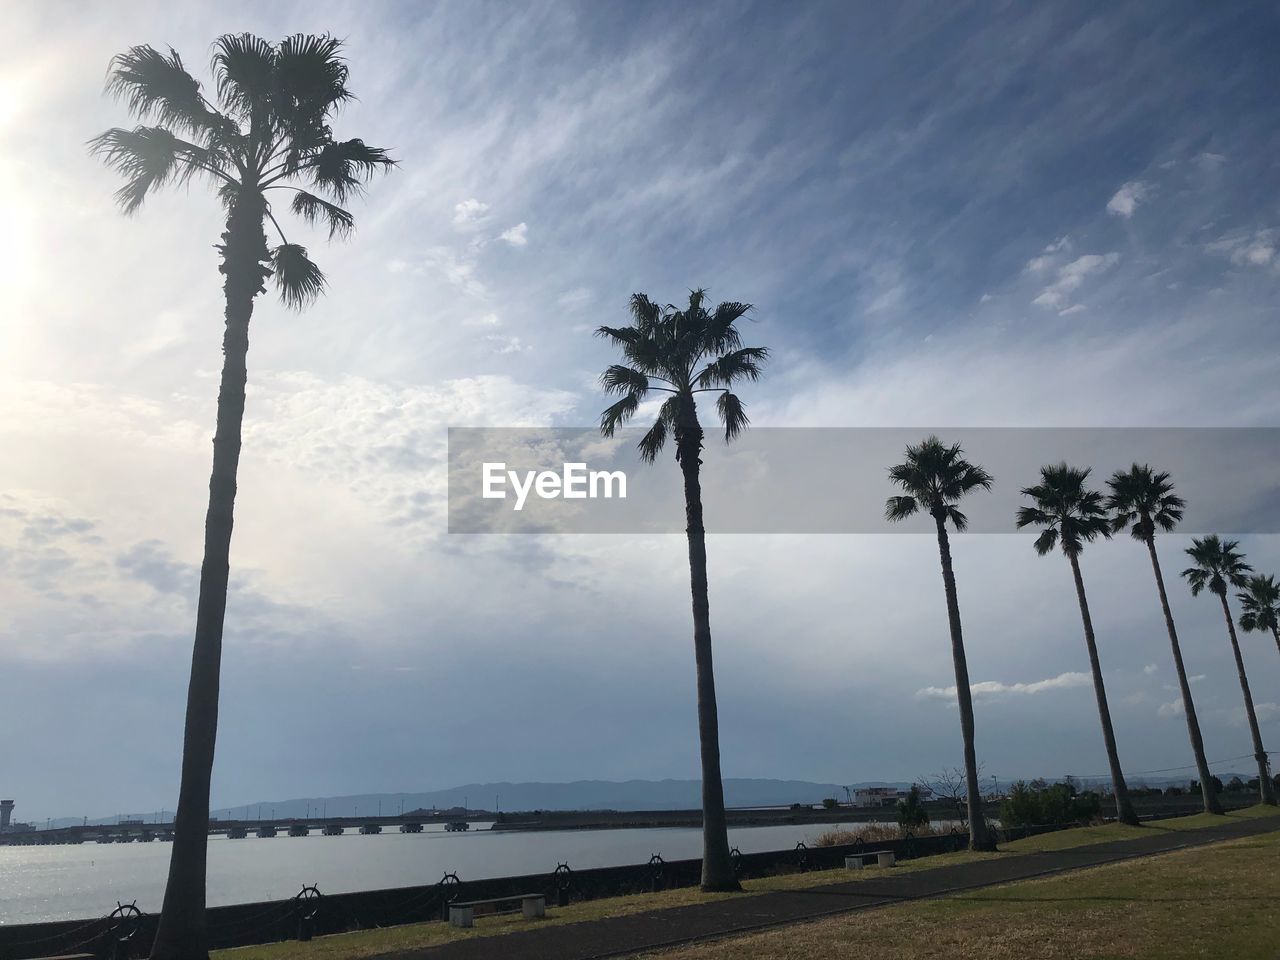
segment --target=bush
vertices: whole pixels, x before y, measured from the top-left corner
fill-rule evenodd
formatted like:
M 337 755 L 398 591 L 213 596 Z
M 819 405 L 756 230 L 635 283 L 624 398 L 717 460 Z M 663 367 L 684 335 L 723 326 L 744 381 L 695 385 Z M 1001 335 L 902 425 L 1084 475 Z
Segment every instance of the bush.
M 885 823 L 874 823 L 862 826 L 832 829 L 821 834 L 814 840 L 812 845 L 825 847 L 851 844 L 861 840 L 865 843 L 885 842 L 902 839 L 905 831 L 897 825 Z M 938 829 L 926 824 L 917 829 L 913 829 L 912 833 L 917 837 L 937 835 L 948 832 L 944 829 Z
M 829 798 L 823 798 L 822 805 L 825 810 L 831 810 L 836 808 L 838 804 L 837 798 Z
M 1019 780 L 1012 788 L 1001 806 L 1000 817 L 1003 826 L 1056 825 L 1082 821 L 1089 822 L 1098 819 L 1101 809 L 1101 797 L 1093 791 L 1079 792 L 1073 783 L 1047 784 L 1043 781 L 1034 781 L 1030 784 Z
M 897 803 L 897 817 L 899 826 L 903 830 L 915 830 L 928 824 L 930 819 L 927 811 L 922 802 L 918 785 L 912 785 L 906 798 Z

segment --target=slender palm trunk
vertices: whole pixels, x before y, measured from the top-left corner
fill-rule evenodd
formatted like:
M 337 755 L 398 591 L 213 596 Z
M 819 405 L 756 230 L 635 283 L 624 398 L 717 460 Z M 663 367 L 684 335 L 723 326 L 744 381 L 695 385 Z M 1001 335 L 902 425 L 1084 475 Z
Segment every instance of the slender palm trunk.
M 996 846 L 995 836 L 987 824 L 978 779 L 975 740 L 975 729 L 972 699 L 948 535 L 945 526 L 945 517 L 935 516 L 949 621 L 955 675 L 963 741 L 968 809 L 970 826 L 970 848 L 974 850 L 994 850 Z
M 1153 536 L 1146 536 L 1145 541 L 1148 548 L 1177 673 L 1187 727 L 1200 782 L 1205 813 L 1219 814 L 1223 812 L 1213 787 L 1212 778 L 1205 755 L 1202 737 L 1183 661 L 1175 625 L 1169 605 Z
M 695 414 L 690 413 L 686 418 L 676 443 L 684 481 L 696 667 L 697 701 L 702 773 L 703 849 L 701 888 L 705 891 L 736 891 L 742 889 L 734 873 L 728 842 L 718 734 L 718 715 L 713 667 L 704 525 L 699 473 L 703 434 Z
M 1270 774 L 1268 756 L 1263 746 L 1247 676 L 1234 624 L 1225 592 L 1220 597 L 1235 660 L 1259 773 L 1260 803 L 1271 805 L 1277 804 L 1274 788 Z
M 1069 554 L 1089 657 L 1094 688 L 1112 780 L 1117 816 L 1120 822 L 1136 826 L 1140 824 L 1131 802 L 1119 760 L 1115 737 L 1086 594 L 1077 557 Z
M 1273 636 L 1276 642 L 1278 652 L 1280 652 L 1280 627 L 1274 627 L 1273 630 Z
M 252 196 L 233 205 L 222 247 L 225 303 L 224 359 L 217 408 L 217 419 L 192 663 L 186 713 L 180 792 L 174 822 L 174 839 L 168 877 L 158 929 L 151 953 L 152 960 L 207 960 L 208 940 L 205 916 L 206 855 L 211 777 L 217 726 L 222 637 L 229 573 L 229 554 L 247 375 L 248 330 L 255 295 L 261 291 L 265 275 L 266 243 L 262 228 L 263 209 L 261 200 Z

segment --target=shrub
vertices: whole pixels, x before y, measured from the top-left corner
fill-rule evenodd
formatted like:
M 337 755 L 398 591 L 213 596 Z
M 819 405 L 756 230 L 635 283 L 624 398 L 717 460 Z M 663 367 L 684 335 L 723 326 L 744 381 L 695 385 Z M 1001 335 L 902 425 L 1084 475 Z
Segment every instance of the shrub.
M 823 798 L 822 805 L 825 810 L 831 810 L 836 808 L 838 804 L 837 800 L 834 798 Z
M 1052 825 L 1083 821 L 1094 821 L 1100 816 L 1102 798 L 1094 791 L 1079 792 L 1073 783 L 1047 784 L 1041 780 L 1028 784 L 1022 781 L 1015 783 L 1001 806 L 1000 817 L 1003 826 Z
M 915 830 L 929 823 L 929 815 L 922 802 L 918 785 L 912 785 L 906 798 L 897 803 L 897 817 L 899 826 L 903 830 Z

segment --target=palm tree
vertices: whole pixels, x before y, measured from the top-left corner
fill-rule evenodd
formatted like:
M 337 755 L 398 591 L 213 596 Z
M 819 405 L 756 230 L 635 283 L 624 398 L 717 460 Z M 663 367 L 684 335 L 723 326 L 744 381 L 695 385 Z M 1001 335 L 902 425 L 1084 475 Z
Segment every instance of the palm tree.
M 1017 527 L 1022 528 L 1033 524 L 1044 528 L 1035 542 L 1036 553 L 1044 557 L 1058 545 L 1070 563 L 1080 610 L 1104 741 L 1111 773 L 1118 821 L 1135 826 L 1140 824 L 1130 799 L 1120 762 L 1086 594 L 1079 563 L 1085 543 L 1110 536 L 1110 525 L 1101 493 L 1085 486 L 1092 469 L 1071 467 L 1064 463 L 1041 467 L 1041 483 L 1021 490 L 1022 494 L 1031 498 L 1034 505 L 1020 507 L 1017 516 Z
M 1195 564 L 1182 572 L 1190 587 L 1193 596 L 1198 596 L 1206 587 L 1220 599 L 1236 664 L 1259 773 L 1260 801 L 1265 804 L 1277 805 L 1269 769 L 1268 759 L 1261 737 L 1245 668 L 1227 598 L 1228 586 L 1243 588 L 1252 569 L 1239 551 L 1238 541 L 1220 539 L 1216 534 L 1193 540 L 1192 546 L 1185 551 Z
M 641 403 L 652 391 L 666 395 L 655 420 L 638 444 L 643 461 L 654 463 L 670 434 L 675 440 L 675 457 L 683 473 L 691 586 L 702 777 L 703 831 L 702 890 L 709 891 L 740 890 L 730 858 L 721 775 L 717 707 L 713 672 L 704 523 L 700 479 L 701 454 L 704 436 L 697 411 L 696 394 L 713 392 L 726 443 L 731 441 L 749 425 L 742 402 L 730 389 L 736 382 L 758 380 L 769 352 L 764 347 L 744 347 L 734 324 L 751 309 L 747 303 L 725 302 L 708 311 L 703 290 L 693 290 L 684 309 L 659 306 L 642 293 L 631 296 L 631 326 L 599 328 L 597 332 L 621 349 L 626 365 L 610 365 L 600 378 L 605 393 L 622 397 L 601 413 L 600 430 L 607 438 L 635 415 Z
M 1270 630 L 1280 651 L 1280 586 L 1272 575 L 1254 575 L 1247 580 L 1245 590 L 1237 595 L 1242 607 L 1239 623 L 1242 629 L 1248 632 Z
M 161 188 L 203 181 L 216 188 L 227 217 L 219 246 L 225 306 L 223 361 L 183 749 L 182 774 L 168 881 L 152 957 L 158 960 L 196 960 L 208 955 L 205 915 L 205 876 L 210 781 L 216 737 L 222 636 L 229 571 L 229 552 L 245 396 L 249 323 L 256 299 L 272 276 L 285 304 L 299 310 L 321 294 L 326 280 L 303 246 L 284 240 L 269 249 L 264 229 L 267 219 L 280 231 L 270 200 L 274 191 L 291 191 L 290 209 L 308 223 L 323 222 L 331 237 L 350 233 L 355 220 L 341 204 L 358 193 L 373 174 L 394 166 L 387 153 L 358 139 L 335 141 L 329 122 L 350 96 L 340 42 L 332 37 L 294 35 L 275 45 L 248 34 L 222 36 L 214 43 L 212 61 L 216 92 L 208 99 L 175 50 L 165 54 L 147 45 L 133 47 L 112 60 L 106 91 L 124 101 L 135 118 L 157 124 L 111 129 L 90 141 L 91 150 L 126 179 L 115 197 L 127 215 L 138 210 L 148 195 Z
M 900 521 L 921 512 L 929 513 L 935 521 L 949 621 L 955 677 L 963 740 L 971 848 L 975 850 L 995 850 L 995 836 L 986 823 L 978 780 L 972 699 L 948 535 L 946 525 L 948 519 L 959 533 L 967 528 L 967 517 L 955 506 L 965 495 L 977 489 L 990 490 L 993 480 L 986 470 L 965 460 L 959 444 L 946 446 L 934 435 L 919 444 L 907 447 L 905 462 L 890 468 L 890 480 L 905 490 L 905 495 L 892 496 L 886 501 L 885 517 L 891 521 Z
M 1185 502 L 1175 494 L 1168 472 L 1155 473 L 1150 466 L 1134 463 L 1128 471 L 1116 471 L 1107 483 L 1111 491 L 1105 506 L 1112 512 L 1112 533 L 1129 528 L 1133 538 L 1146 544 L 1154 573 L 1160 602 L 1173 654 L 1190 741 L 1195 759 L 1205 812 L 1221 815 L 1222 809 L 1214 790 L 1175 625 L 1171 612 L 1155 545 L 1156 530 L 1171 532 L 1182 518 Z

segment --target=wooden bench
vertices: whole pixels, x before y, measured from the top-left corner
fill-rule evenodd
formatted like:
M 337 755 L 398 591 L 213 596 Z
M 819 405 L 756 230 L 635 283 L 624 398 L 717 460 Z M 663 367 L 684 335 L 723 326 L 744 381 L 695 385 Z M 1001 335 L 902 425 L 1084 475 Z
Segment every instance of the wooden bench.
M 456 902 L 449 904 L 449 921 L 452 926 L 463 928 L 472 928 L 477 913 L 482 916 L 487 916 L 514 913 L 517 909 L 521 911 L 525 919 L 533 919 L 545 916 L 545 897 L 543 893 L 518 895 L 482 900 Z M 517 902 L 520 906 L 514 907 Z
M 845 869 L 862 869 L 866 864 L 868 858 L 875 857 L 879 867 L 891 867 L 895 865 L 896 859 L 894 851 L 867 851 L 862 853 L 845 855 Z

